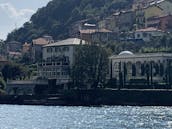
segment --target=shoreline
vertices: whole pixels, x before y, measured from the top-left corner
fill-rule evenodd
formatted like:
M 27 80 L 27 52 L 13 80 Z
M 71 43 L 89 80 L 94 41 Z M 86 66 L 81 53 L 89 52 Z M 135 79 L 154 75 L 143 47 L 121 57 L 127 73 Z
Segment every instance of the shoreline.
M 50 95 L 17 95 L 19 96 L 13 95 L 1 95 L 0 98 L 0 104 L 21 105 L 30 105 L 57 106 L 100 106 L 104 105 L 111 106 L 159 106 L 172 106 L 172 89 L 123 89 L 119 90 L 115 89 L 93 89 L 91 90 L 66 90 L 62 91 L 58 94 Z

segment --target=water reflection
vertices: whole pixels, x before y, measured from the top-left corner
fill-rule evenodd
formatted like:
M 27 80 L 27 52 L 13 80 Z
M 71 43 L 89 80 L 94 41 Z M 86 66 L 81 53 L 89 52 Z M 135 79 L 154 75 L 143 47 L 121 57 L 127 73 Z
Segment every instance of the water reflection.
M 0 105 L 0 129 L 127 129 L 141 129 L 154 128 L 159 129 L 163 128 L 170 129 L 172 128 L 172 108 L 170 107 L 126 107 L 119 106 L 109 107 L 60 107 L 32 106 L 28 106 L 6 105 Z

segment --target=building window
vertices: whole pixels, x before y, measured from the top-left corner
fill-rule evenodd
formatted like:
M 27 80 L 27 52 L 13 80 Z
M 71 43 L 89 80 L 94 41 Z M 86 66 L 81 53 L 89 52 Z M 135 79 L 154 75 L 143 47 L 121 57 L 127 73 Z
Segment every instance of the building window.
M 64 58 L 64 59 L 62 63 L 64 64 L 62 65 L 69 65 L 69 57 L 67 56 L 65 57 Z
M 55 76 L 55 72 L 52 72 L 52 75 Z
M 140 38 L 140 34 L 137 34 L 137 38 Z
M 136 68 L 135 64 L 132 64 L 132 76 L 136 76 Z
M 63 47 L 63 51 L 69 51 L 69 47 Z
M 59 62 L 57 62 L 56 65 L 61 65 L 61 63 Z
M 60 74 L 60 72 L 56 72 L 56 75 L 59 76 Z
M 52 52 L 52 48 L 50 47 L 47 48 L 47 53 L 48 53 Z
M 147 33 L 143 33 L 143 37 L 147 37 L 148 36 Z
M 65 76 L 69 75 L 69 73 L 67 72 L 62 72 L 62 75 Z
M 144 76 L 145 74 L 145 68 L 144 64 L 141 64 L 141 75 Z
M 57 47 L 55 47 L 55 52 L 61 52 L 61 48 Z

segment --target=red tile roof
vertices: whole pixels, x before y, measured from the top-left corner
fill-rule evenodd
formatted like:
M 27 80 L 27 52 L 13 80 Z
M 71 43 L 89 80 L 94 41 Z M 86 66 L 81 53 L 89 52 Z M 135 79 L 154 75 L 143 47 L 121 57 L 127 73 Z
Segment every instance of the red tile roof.
M 135 31 L 138 32 L 144 32 L 157 31 L 163 31 L 153 27 L 148 27 L 150 28 L 139 29 Z
M 39 39 L 35 39 L 33 40 L 33 44 L 38 45 L 45 45 L 49 44 L 49 42 L 43 38 L 37 38 Z

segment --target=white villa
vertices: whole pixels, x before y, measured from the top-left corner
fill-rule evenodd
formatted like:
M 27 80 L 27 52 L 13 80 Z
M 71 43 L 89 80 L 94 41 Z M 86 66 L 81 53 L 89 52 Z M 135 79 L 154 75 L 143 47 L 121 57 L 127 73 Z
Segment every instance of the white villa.
M 40 77 L 48 79 L 54 79 L 56 80 L 56 84 L 65 84 L 69 82 L 70 82 L 70 70 L 75 60 L 74 55 L 76 46 L 80 45 L 85 44 L 85 41 L 77 38 L 70 38 L 65 40 L 64 40 L 53 43 L 43 46 L 43 59 L 42 63 L 39 63 L 38 66 L 38 73 Z

